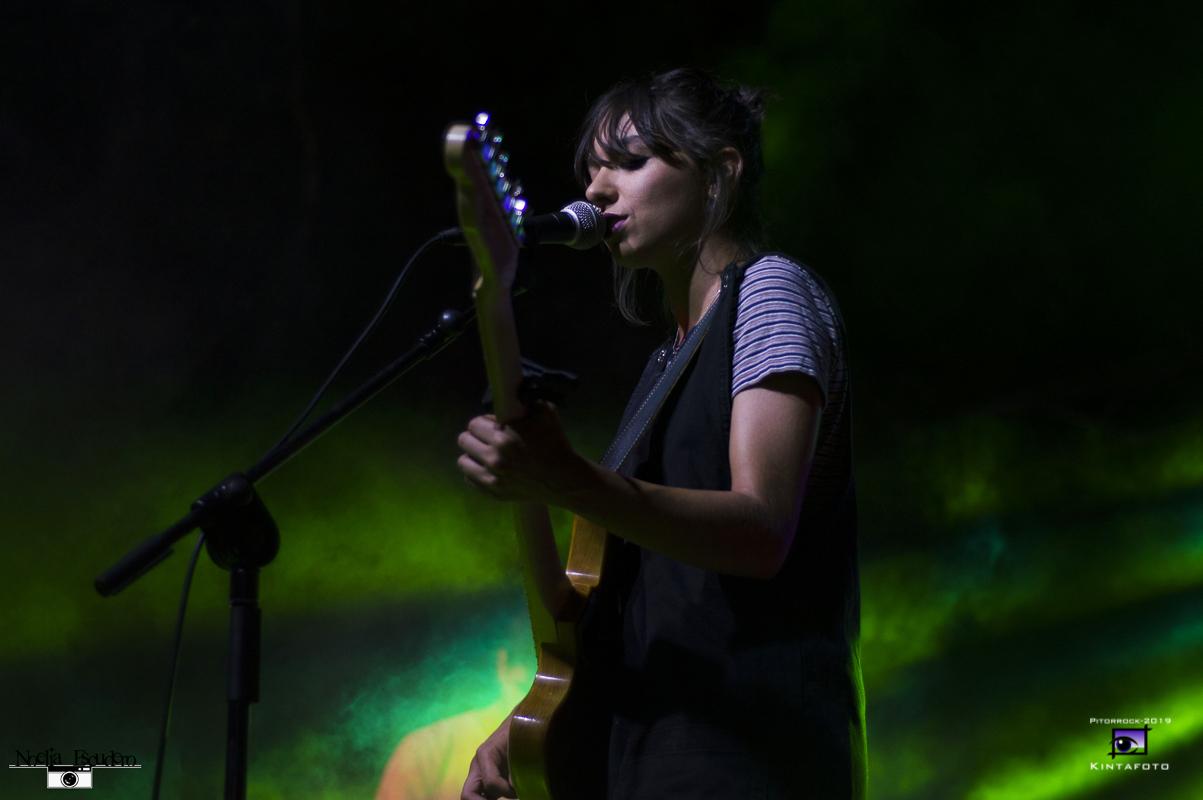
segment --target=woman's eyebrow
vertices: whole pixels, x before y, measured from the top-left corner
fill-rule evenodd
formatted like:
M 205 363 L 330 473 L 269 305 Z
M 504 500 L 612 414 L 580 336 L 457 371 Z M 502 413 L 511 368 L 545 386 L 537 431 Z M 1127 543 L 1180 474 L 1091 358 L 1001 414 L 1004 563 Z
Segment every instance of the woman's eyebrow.
M 637 134 L 631 134 L 605 144 L 598 143 L 603 151 L 603 155 L 599 156 L 595 150 L 586 154 L 585 159 L 586 168 L 606 166 L 613 167 L 623 158 L 636 155 L 631 149 L 631 145 L 640 145 L 646 148 L 650 146 Z
M 640 136 L 636 134 L 632 134 L 622 137 L 619 141 L 620 146 L 626 150 L 630 150 L 632 145 L 640 145 L 650 149 L 651 145 Z
M 620 138 L 603 143 L 599 141 L 598 143 L 603 151 L 620 151 L 628 149 L 631 144 L 639 144 L 643 143 L 643 139 L 634 133 Z

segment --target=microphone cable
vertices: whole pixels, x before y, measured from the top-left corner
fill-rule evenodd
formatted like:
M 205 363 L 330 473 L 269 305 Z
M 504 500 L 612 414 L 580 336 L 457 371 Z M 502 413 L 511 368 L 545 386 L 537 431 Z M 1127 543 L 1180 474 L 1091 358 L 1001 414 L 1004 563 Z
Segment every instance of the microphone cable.
M 187 567 L 179 603 L 170 663 L 168 680 L 158 741 L 152 792 L 152 800 L 159 800 L 166 743 L 169 727 L 175 682 L 182 643 L 183 626 L 193 577 L 200 553 L 205 540 L 205 532 L 201 531 Z
M 340 373 L 353 354 L 375 329 L 393 302 L 411 267 L 424 252 L 436 243 L 459 238 L 461 234 L 459 228 L 450 228 L 439 232 L 422 244 L 413 254 L 401 270 L 378 309 L 318 389 L 308 404 L 281 439 L 267 452 L 269 456 L 287 443 L 312 413 L 329 387 Z

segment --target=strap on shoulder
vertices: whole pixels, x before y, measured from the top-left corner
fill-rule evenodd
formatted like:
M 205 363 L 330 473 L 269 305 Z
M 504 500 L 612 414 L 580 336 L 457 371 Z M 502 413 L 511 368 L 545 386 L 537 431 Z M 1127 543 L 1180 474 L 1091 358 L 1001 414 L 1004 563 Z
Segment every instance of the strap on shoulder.
M 647 432 L 670 393 L 686 370 L 710 327 L 721 297 L 716 299 L 707 311 L 686 337 L 680 348 L 670 361 L 637 410 L 609 447 L 600 463 L 609 470 L 621 471 L 636 446 Z

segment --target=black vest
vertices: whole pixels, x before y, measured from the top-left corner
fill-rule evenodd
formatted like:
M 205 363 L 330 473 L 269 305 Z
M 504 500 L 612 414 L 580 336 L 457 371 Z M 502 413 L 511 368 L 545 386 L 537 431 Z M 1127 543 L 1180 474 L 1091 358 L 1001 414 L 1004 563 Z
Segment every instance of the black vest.
M 826 507 L 808 507 L 806 501 L 786 565 L 771 581 L 724 575 L 689 565 L 620 540 L 611 576 L 621 631 L 614 699 L 615 720 L 611 750 L 611 788 L 629 778 L 631 759 L 674 757 L 688 759 L 698 753 L 744 753 L 784 782 L 814 759 L 814 768 L 844 775 L 854 774 L 863 744 L 863 702 L 857 645 L 859 612 L 854 488 L 850 473 L 845 493 Z M 731 486 L 729 454 L 733 336 L 739 287 L 745 269 L 734 265 L 725 270 L 711 329 L 625 471 L 640 479 L 673 487 L 726 490 Z M 652 354 L 624 415 L 624 425 L 672 356 L 667 344 Z M 848 419 L 834 435 L 850 438 Z M 830 796 L 846 796 L 838 787 Z

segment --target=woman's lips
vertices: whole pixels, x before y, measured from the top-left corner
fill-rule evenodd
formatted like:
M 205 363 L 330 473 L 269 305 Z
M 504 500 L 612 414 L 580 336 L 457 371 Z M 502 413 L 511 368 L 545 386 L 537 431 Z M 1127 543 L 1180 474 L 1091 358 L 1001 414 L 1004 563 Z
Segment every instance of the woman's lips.
M 606 236 L 608 237 L 615 234 L 624 228 L 627 220 L 626 215 L 615 215 L 605 214 L 604 218 L 606 226 Z

